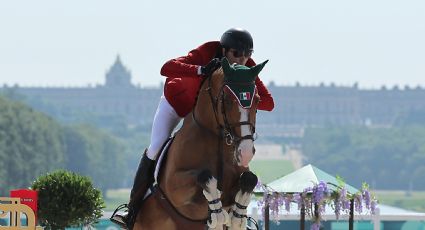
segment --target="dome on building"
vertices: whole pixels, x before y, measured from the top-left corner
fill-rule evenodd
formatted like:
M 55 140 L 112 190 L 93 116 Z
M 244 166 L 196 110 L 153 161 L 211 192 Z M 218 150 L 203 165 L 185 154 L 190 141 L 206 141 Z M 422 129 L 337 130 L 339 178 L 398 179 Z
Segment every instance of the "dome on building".
M 133 87 L 133 86 L 131 82 L 131 74 L 129 70 L 122 64 L 121 59 L 119 55 L 117 55 L 115 62 L 106 74 L 106 79 L 105 86 L 107 87 L 120 88 L 124 88 Z

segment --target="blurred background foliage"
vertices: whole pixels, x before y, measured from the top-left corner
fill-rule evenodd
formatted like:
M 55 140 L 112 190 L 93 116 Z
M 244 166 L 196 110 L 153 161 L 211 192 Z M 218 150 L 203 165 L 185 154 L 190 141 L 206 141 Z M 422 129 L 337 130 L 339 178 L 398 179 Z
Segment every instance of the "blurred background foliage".
M 58 169 L 65 169 L 90 177 L 96 187 L 102 190 L 103 194 L 113 194 L 105 202 L 114 205 L 127 199 L 129 191 L 118 189 L 131 187 L 136 168 L 143 151 L 149 144 L 150 126 L 130 126 L 123 117 L 102 116 L 98 114 L 76 113 L 70 110 L 69 114 L 55 113 L 55 108 L 39 105 L 37 111 L 23 102 L 30 100 L 11 92 L 4 92 L 0 99 L 0 196 L 7 196 L 10 189 L 26 188 L 40 175 Z M 303 164 L 310 163 L 333 175 L 340 175 L 347 183 L 360 188 L 362 182 L 368 182 L 373 190 L 395 190 L 406 191 L 399 194 L 391 192 L 383 195 L 385 202 L 396 205 L 417 210 L 425 210 L 425 204 L 411 199 L 417 199 L 413 195 L 416 191 L 425 189 L 425 164 L 425 118 L 423 110 L 400 114 L 392 127 L 350 126 L 337 126 L 309 127 L 305 129 L 304 136 L 298 141 L 303 155 Z M 262 181 L 267 182 L 289 173 L 294 169 L 289 161 L 254 161 L 251 169 L 257 173 Z M 286 147 L 289 141 L 284 138 L 275 137 L 265 141 Z M 418 200 L 425 200 L 421 195 Z

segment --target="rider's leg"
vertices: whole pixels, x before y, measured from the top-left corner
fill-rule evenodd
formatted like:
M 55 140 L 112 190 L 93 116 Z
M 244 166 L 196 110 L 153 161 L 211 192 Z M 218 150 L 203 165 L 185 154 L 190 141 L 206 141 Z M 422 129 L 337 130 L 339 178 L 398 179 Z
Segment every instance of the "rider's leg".
M 139 164 L 134 181 L 133 187 L 131 191 L 128 207 L 127 225 L 129 229 L 132 229 L 138 212 L 142 204 L 143 198 L 147 190 L 152 184 L 154 181 L 154 173 L 155 161 L 162 146 L 166 140 L 170 137 L 171 133 L 180 121 L 182 118 L 178 116 L 173 107 L 168 102 L 164 96 L 162 96 L 159 103 L 153 122 L 151 136 L 151 142 L 149 147 L 145 151 Z
M 159 103 L 153 122 L 151 133 L 151 141 L 149 147 L 145 151 L 143 155 L 140 163 L 135 177 L 133 187 L 131 191 L 130 200 L 130 204 L 136 197 L 136 200 L 140 200 L 139 198 L 145 195 L 146 191 L 153 181 L 154 163 L 162 146 L 166 140 L 170 137 L 171 133 L 177 125 L 181 119 L 176 113 L 172 107 L 167 101 L 164 96 L 162 96 Z M 150 182 L 149 185 L 141 185 L 147 180 Z
M 161 148 L 165 141 L 169 138 L 171 134 L 174 129 L 182 119 L 176 112 L 173 107 L 172 107 L 164 96 L 161 97 L 154 119 L 152 127 L 151 136 L 151 141 L 149 146 L 147 150 L 147 155 L 149 159 L 156 160 L 158 154 Z

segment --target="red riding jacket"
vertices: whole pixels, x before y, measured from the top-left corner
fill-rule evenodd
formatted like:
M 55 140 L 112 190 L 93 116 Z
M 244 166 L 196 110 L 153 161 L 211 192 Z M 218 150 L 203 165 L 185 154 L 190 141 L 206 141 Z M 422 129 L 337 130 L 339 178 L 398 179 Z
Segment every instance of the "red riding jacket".
M 199 66 L 203 66 L 209 63 L 221 50 L 220 41 L 211 41 L 213 42 L 208 42 L 189 52 L 187 56 L 183 56 L 178 58 L 167 61 L 161 68 L 160 74 L 167 77 L 164 87 L 164 94 L 167 100 L 175 110 L 179 116 L 184 117 L 191 112 L 195 104 L 195 100 L 202 80 L 198 73 Z M 273 110 L 274 106 L 274 101 L 270 93 L 258 76 L 255 82 L 260 98 L 261 99 L 257 109 L 269 111 Z M 257 65 L 250 57 L 246 64 L 249 67 Z

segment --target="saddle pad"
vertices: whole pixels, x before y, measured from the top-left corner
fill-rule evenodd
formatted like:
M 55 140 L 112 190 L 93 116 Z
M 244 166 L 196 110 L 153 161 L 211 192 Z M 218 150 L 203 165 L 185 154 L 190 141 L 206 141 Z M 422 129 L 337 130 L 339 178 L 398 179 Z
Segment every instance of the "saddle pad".
M 144 196 L 143 200 L 147 199 L 153 192 L 152 193 L 153 188 L 158 182 L 158 178 L 159 174 L 163 161 L 163 160 L 168 152 L 168 149 L 174 139 L 174 135 L 173 137 L 171 137 L 166 141 L 161 149 L 160 154 L 158 158 L 157 162 L 155 166 L 154 176 L 154 180 L 155 180 L 151 187 L 147 190 L 145 195 Z
M 160 170 L 162 166 L 163 161 L 165 157 L 168 152 L 169 147 L 173 141 L 174 140 L 174 136 L 172 137 L 170 137 L 163 146 L 162 151 L 160 151 L 160 155 L 157 162 L 154 174 L 155 183 L 154 184 L 158 183 L 158 178 Z

